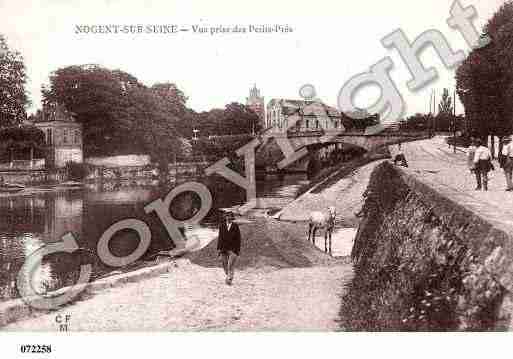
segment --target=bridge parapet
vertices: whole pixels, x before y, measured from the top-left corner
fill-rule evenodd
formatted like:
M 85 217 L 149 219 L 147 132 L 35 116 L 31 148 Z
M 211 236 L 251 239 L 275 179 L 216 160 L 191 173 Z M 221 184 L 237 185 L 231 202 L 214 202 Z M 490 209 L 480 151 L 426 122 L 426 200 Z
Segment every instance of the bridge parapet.
M 357 132 L 353 131 L 349 132 L 327 131 L 317 131 L 308 133 L 299 133 L 292 135 L 281 134 L 281 137 L 286 137 L 290 139 L 291 143 L 298 149 L 314 145 L 327 145 L 335 143 L 343 143 L 361 147 L 368 151 L 373 151 L 379 148 L 400 143 L 429 138 L 428 132 L 417 132 L 413 133 L 407 132 L 383 132 L 378 134 L 366 135 L 362 132 Z

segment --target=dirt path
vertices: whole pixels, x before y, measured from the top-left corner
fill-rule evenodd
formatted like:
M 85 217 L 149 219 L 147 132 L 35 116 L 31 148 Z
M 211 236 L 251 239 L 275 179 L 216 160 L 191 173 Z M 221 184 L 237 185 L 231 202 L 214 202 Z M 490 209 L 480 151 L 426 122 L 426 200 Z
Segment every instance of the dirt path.
M 436 137 L 432 139 L 403 144 L 403 150 L 409 165 L 408 172 L 412 172 L 426 183 L 435 183 L 438 187 L 443 186 L 453 193 L 459 193 L 460 203 L 473 208 L 478 214 L 485 210 L 490 210 L 490 219 L 501 213 L 508 213 L 510 219 L 513 212 L 512 198 L 513 194 L 505 191 L 506 184 L 503 172 L 497 161 L 494 161 L 495 170 L 489 173 L 489 191 L 475 191 L 476 184 L 474 176 L 468 170 L 465 149 L 458 148 L 456 153 L 445 143 L 445 139 L 441 137 Z
M 280 223 L 271 219 L 254 218 L 250 224 L 240 225 L 244 240 L 233 287 L 224 283 L 224 274 L 218 261 L 215 240 L 200 251 L 176 261 L 176 265 L 166 274 L 94 293 L 58 311 L 11 324 L 1 329 L 9 331 L 58 331 L 56 316 L 70 315 L 69 331 L 160 331 L 219 330 L 223 331 L 258 330 L 303 330 L 330 331 L 338 329 L 339 310 L 342 296 L 345 292 L 345 285 L 352 278 L 352 267 L 346 259 L 331 258 L 305 241 L 303 224 Z
M 336 330 L 338 314 L 343 286 L 351 277 L 352 271 L 343 265 L 307 268 L 290 268 L 277 270 L 261 269 L 248 269 L 238 272 L 233 286 L 224 285 L 224 276 L 220 268 L 206 268 L 193 264 L 187 258 L 176 261 L 176 266 L 169 274 L 101 292 L 56 312 L 9 325 L 2 330 L 11 331 L 57 331 L 56 315 L 71 315 L 69 330 L 74 331 L 125 331 L 222 330 L 231 331 L 254 330 Z

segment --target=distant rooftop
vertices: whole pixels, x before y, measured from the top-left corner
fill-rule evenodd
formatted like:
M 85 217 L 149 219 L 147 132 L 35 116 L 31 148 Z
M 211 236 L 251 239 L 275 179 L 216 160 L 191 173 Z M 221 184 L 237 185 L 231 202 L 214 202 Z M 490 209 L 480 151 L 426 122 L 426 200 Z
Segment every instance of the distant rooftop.
M 71 112 L 67 111 L 63 105 L 59 104 L 50 104 L 43 107 L 43 109 L 40 113 L 41 115 L 36 117 L 34 122 L 37 123 L 41 122 L 64 121 L 71 122 L 75 122 L 74 116 Z
M 322 110 L 325 111 L 328 116 L 333 117 L 341 117 L 341 112 L 334 107 L 327 105 L 322 102 L 318 100 L 314 100 L 310 101 L 306 100 L 279 99 L 275 98 L 270 101 L 268 105 L 273 105 L 279 103 L 282 108 L 282 112 L 287 115 L 290 115 L 296 113 L 302 113 L 306 106 L 318 107 L 322 107 Z

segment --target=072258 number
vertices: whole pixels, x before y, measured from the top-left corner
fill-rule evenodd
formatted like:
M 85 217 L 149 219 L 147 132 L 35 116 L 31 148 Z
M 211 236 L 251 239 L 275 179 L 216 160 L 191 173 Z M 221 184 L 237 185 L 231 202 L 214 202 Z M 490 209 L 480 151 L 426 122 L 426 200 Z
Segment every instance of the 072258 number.
M 21 345 L 20 349 L 21 353 L 36 353 L 43 354 L 50 353 L 52 352 L 51 345 Z

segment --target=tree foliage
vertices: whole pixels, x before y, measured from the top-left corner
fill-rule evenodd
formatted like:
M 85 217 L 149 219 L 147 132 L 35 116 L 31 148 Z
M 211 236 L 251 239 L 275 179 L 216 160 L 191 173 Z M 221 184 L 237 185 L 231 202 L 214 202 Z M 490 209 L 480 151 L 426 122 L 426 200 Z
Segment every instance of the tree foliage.
M 399 126 L 401 131 L 426 131 L 431 130 L 444 132 L 448 132 L 456 130 L 464 130 L 464 116 L 461 115 L 455 116 L 451 113 L 441 112 L 435 116 L 428 114 L 417 113 L 414 115 L 407 118 L 401 122 Z
M 181 134 L 177 126 L 186 111 L 185 103 L 187 99 L 174 83 L 161 83 L 148 87 L 143 84 L 134 76 L 120 70 L 111 70 L 95 65 L 84 65 L 80 66 L 71 66 L 57 70 L 51 75 L 49 88 L 43 89 L 44 103 L 52 102 L 61 103 L 83 124 L 84 148 L 85 155 L 95 155 L 139 153 L 149 153 L 155 161 L 166 162 L 179 156 L 182 152 Z
M 0 34 L 0 127 L 10 126 L 22 123 L 26 118 L 26 108 L 29 104 L 29 100 L 25 90 L 25 85 L 27 81 L 27 77 L 26 70 L 23 59 L 20 53 L 9 49 L 7 42 L 4 36 Z
M 233 102 L 226 105 L 224 109 L 215 108 L 208 111 L 196 112 L 192 110 L 186 111 L 181 122 L 180 127 L 184 133 L 185 137 L 194 137 L 194 129 L 200 130 L 198 135 L 202 137 L 228 135 L 238 135 L 256 133 L 261 130 L 261 124 L 258 116 L 255 112 L 245 105 L 237 102 Z
M 178 120 L 174 112 L 175 108 L 173 103 L 152 89 L 138 87 L 129 90 L 128 96 L 130 103 L 126 111 L 130 124 L 129 130 L 132 140 L 128 145 L 139 149 L 150 155 L 153 159 L 163 163 L 169 163 L 180 155 L 182 151 L 181 146 L 180 135 L 176 127 Z
M 492 41 L 486 46 L 473 50 L 458 69 L 456 74 L 457 86 L 457 92 L 465 108 L 468 130 L 475 135 L 483 137 L 491 134 L 500 136 L 511 133 L 512 128 L 513 110 L 513 67 L 513 2 L 509 1 L 502 5 L 496 14 L 489 20 L 484 28 L 484 32 Z
M 7 127 L 0 129 L 0 158 L 2 162 L 9 161 L 13 159 L 17 159 L 23 157 L 27 157 L 30 150 L 34 150 L 34 154 L 35 158 L 40 158 L 44 157 L 45 145 L 45 137 L 43 132 L 39 129 L 33 126 L 13 126 L 11 127 Z
M 355 112 L 347 113 L 342 113 L 342 124 L 346 130 L 350 130 L 355 129 L 360 130 L 377 125 L 381 122 L 378 114 L 374 115 L 369 114 L 367 110 L 361 109 Z
M 234 158 L 238 157 L 234 152 L 249 142 L 254 138 L 248 134 L 241 134 L 239 135 L 224 136 L 220 137 L 215 136 L 199 138 L 198 140 L 192 141 L 192 145 L 194 156 L 199 156 L 204 157 L 209 160 L 218 160 L 224 157 Z
M 96 65 L 67 66 L 52 73 L 49 87 L 43 89 L 44 103 L 62 103 L 84 127 L 84 150 L 86 155 L 104 155 L 136 153 L 146 153 L 151 155 L 154 160 L 164 163 L 191 155 L 192 147 L 188 141 L 193 137 L 193 129 L 200 129 L 200 136 L 247 134 L 259 130 L 258 116 L 246 106 L 238 103 L 230 103 L 223 109 L 214 109 L 207 112 L 197 113 L 186 106 L 187 97 L 174 83 L 157 83 L 149 87 L 144 85 L 134 76 L 120 70 L 110 70 Z M 32 118 L 40 119 L 42 113 L 36 113 Z
M 416 113 L 416 114 L 407 118 L 401 122 L 399 126 L 401 131 L 422 131 L 429 130 L 433 125 L 433 116 L 430 114 L 426 114 Z
M 94 65 L 85 65 L 81 66 L 71 66 L 59 69 L 50 75 L 50 87 L 43 89 L 43 104 L 53 103 L 63 103 L 67 110 L 73 113 L 76 119 L 83 124 L 83 134 L 84 150 L 86 155 L 100 155 L 104 151 L 114 153 L 123 152 L 123 145 L 130 136 L 131 124 L 127 115 L 127 109 L 130 103 L 127 93 L 134 88 L 143 87 L 135 77 L 121 71 L 113 71 Z

